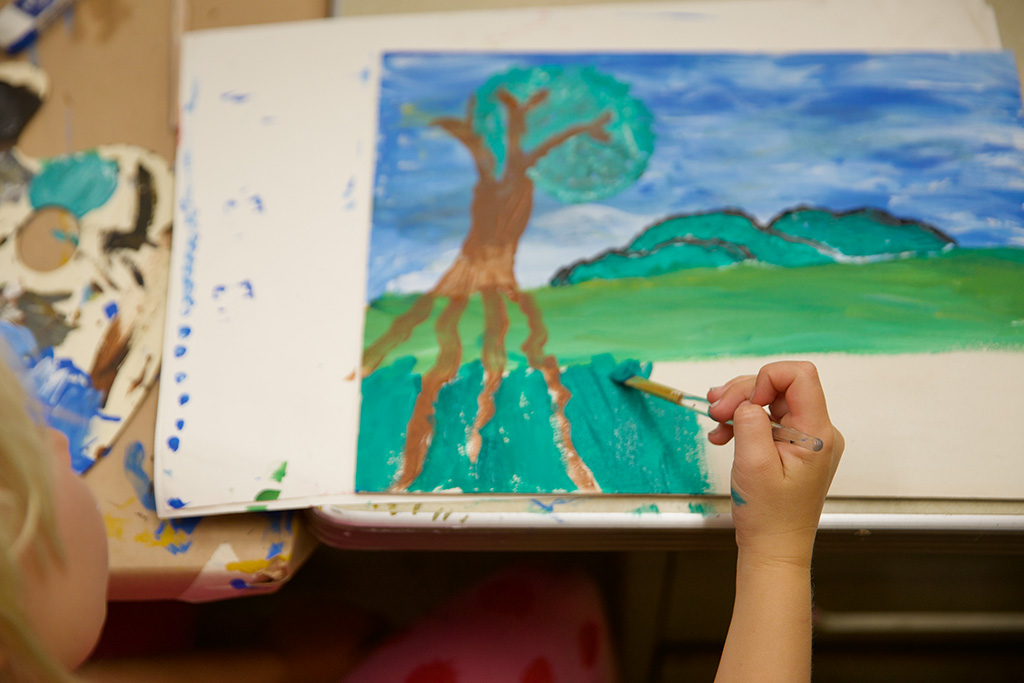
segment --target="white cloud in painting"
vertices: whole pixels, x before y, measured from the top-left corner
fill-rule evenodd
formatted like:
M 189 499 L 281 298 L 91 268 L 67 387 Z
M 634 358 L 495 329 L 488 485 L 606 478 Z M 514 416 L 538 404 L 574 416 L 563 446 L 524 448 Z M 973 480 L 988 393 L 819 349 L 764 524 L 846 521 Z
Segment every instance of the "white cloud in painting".
M 398 294 L 418 292 L 426 292 L 434 287 L 459 254 L 460 249 L 452 249 L 441 253 L 438 257 L 422 268 L 408 271 L 389 280 L 384 290 L 392 294 Z

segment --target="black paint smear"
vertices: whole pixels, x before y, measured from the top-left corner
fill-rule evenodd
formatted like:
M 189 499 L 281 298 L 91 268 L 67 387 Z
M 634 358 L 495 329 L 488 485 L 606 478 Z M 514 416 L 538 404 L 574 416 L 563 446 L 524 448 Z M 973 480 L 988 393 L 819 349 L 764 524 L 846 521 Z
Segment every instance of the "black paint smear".
M 123 258 L 123 262 L 130 270 L 135 280 L 140 287 L 144 287 L 145 285 L 144 278 L 141 272 L 136 265 L 127 258 Z
M 140 163 L 137 167 L 136 181 L 137 199 L 138 207 L 135 220 L 135 226 L 131 233 L 114 232 L 107 235 L 104 244 L 104 251 L 108 253 L 121 249 L 129 249 L 138 250 L 145 244 L 156 246 L 148 238 L 148 229 L 153 222 L 156 197 L 152 174 Z
M 17 298 L 17 306 L 23 315 L 22 325 L 32 332 L 38 348 L 42 349 L 60 346 L 64 341 L 70 331 L 77 326 L 68 323 L 67 317 L 55 309 L 54 304 L 66 300 L 71 296 L 71 292 L 44 295 L 31 291 L 25 291 Z
M 16 143 L 22 131 L 35 114 L 42 104 L 42 100 L 38 94 L 23 86 L 16 86 L 6 82 L 0 82 L 0 145 L 11 146 Z

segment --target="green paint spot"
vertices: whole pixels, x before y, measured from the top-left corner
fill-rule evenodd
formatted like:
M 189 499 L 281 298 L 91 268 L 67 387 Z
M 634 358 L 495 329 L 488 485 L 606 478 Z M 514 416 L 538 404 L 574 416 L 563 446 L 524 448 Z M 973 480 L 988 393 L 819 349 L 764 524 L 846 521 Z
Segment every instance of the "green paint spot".
M 689 503 L 688 506 L 690 512 L 703 515 L 704 516 L 708 516 L 716 514 L 714 507 L 710 505 L 702 503 Z
M 287 461 L 284 461 L 276 471 L 271 475 L 271 479 L 279 483 L 283 481 L 283 480 L 286 475 Z
M 650 504 L 638 507 L 630 511 L 632 513 L 637 515 L 648 514 L 646 513 L 660 514 L 660 511 L 657 505 L 652 503 Z
M 45 162 L 40 173 L 33 180 L 28 194 L 33 208 L 52 206 L 62 207 L 80 218 L 88 212 L 105 204 L 114 192 L 118 182 L 118 166 L 115 161 L 101 158 L 94 150 L 66 156 L 56 157 Z
M 277 500 L 281 492 L 280 490 L 274 489 L 264 489 L 257 494 L 254 500 L 259 501 Z
M 733 488 L 731 488 L 731 497 L 734 504 L 738 506 L 746 505 L 746 502 L 738 492 Z
M 266 512 L 269 508 L 265 505 L 248 505 L 246 508 L 247 511 L 252 512 Z

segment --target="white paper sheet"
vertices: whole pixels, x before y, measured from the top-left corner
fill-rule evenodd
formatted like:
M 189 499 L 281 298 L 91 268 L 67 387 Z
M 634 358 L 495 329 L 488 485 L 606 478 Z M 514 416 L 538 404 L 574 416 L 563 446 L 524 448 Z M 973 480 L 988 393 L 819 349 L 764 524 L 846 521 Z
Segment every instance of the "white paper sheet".
M 184 37 L 176 211 L 155 455 L 158 513 L 166 517 L 265 508 L 293 508 L 335 501 L 353 491 L 367 243 L 370 218 L 379 56 L 388 49 L 740 51 L 953 50 L 998 49 L 999 43 L 992 11 L 980 0 L 781 0 L 777 2 L 677 3 L 340 19 L 193 33 Z M 874 484 L 877 461 L 867 454 L 862 473 L 844 475 L 857 495 L 888 495 Z

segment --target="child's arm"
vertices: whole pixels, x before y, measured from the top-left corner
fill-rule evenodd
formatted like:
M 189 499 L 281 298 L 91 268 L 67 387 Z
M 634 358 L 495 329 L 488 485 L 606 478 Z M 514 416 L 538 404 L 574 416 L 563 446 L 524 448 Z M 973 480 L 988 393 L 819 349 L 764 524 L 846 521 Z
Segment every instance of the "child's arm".
M 735 437 L 735 453 L 731 481 L 738 559 L 734 610 L 716 681 L 809 681 L 811 668 L 811 599 L 810 568 L 814 538 L 825 497 L 844 447 L 843 437 L 830 422 L 823 393 L 815 367 L 811 363 L 782 362 L 766 365 L 757 376 L 742 376 L 708 392 L 712 414 L 718 421 L 733 420 L 735 425 L 719 425 L 708 438 L 720 446 Z M 768 417 L 760 406 L 768 406 L 774 420 L 823 439 L 824 449 L 814 452 L 773 440 Z

